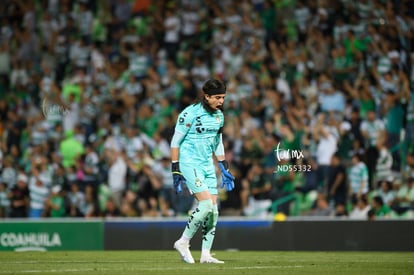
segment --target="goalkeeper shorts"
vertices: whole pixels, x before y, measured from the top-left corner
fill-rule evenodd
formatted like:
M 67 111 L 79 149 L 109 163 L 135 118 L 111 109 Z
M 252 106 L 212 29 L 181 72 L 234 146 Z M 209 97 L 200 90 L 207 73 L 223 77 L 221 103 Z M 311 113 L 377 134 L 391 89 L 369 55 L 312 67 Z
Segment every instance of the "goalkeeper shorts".
M 193 164 L 186 164 L 180 162 L 180 170 L 185 178 L 186 180 L 186 184 L 189 190 L 194 194 L 202 192 L 208 190 L 210 194 L 214 195 L 218 194 L 216 173 L 214 165 L 209 165 L 206 167 L 201 167 L 201 165 Z

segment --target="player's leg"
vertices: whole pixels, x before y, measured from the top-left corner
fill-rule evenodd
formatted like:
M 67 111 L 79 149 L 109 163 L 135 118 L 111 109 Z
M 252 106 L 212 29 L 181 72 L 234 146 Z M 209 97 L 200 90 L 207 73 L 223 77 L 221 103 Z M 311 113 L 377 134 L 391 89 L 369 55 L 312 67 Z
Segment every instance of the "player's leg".
M 207 217 L 203 225 L 203 232 L 202 251 L 200 261 L 200 263 L 225 263 L 211 256 L 211 250 L 214 240 L 215 236 L 215 232 L 219 214 L 217 204 L 214 204 L 213 208 L 213 212 Z
M 202 247 L 202 251 L 200 261 L 202 263 L 225 263 L 211 256 L 211 249 L 214 241 L 217 222 L 218 220 L 219 214 L 217 202 L 217 194 L 218 196 L 216 173 L 215 175 L 215 170 L 210 170 L 212 171 L 208 171 L 205 181 L 209 188 L 213 202 L 213 211 L 208 215 L 204 221 L 202 230 L 203 232 Z
M 210 215 L 213 211 L 213 203 L 211 199 L 207 199 L 199 201 L 198 205 L 194 211 L 192 213 L 188 221 L 184 231 L 183 234 L 184 239 L 189 240 L 191 240 L 199 228 L 203 223 L 207 216 L 211 216 Z
M 194 236 L 198 229 L 202 224 L 204 220 L 213 210 L 213 202 L 209 191 L 209 187 L 206 183 L 203 171 L 199 169 L 185 165 L 181 165 L 181 171 L 186 179 L 187 186 L 191 192 L 195 196 L 199 203 L 196 209 L 194 210 L 189 219 L 186 227 L 183 233 L 184 238 L 190 239 Z
M 200 200 L 196 209 L 194 210 L 189 219 L 181 237 L 181 238 L 174 243 L 174 248 L 179 252 L 181 257 L 185 262 L 190 263 L 194 263 L 194 260 L 189 249 L 190 245 L 190 241 L 193 237 L 205 219 L 213 210 L 213 203 L 211 199 Z M 209 192 L 203 191 L 207 193 Z
M 193 212 L 190 217 L 180 239 L 175 242 L 174 247 L 177 251 L 178 250 L 183 260 L 188 263 L 194 263 L 194 260 L 189 249 L 189 245 L 190 241 L 193 237 L 206 218 L 213 210 L 213 202 L 207 186 L 204 182 L 204 177 L 202 173 L 196 169 L 183 165 L 180 167 L 181 171 L 186 179 L 186 183 L 188 188 L 194 195 L 199 202 L 198 206 Z

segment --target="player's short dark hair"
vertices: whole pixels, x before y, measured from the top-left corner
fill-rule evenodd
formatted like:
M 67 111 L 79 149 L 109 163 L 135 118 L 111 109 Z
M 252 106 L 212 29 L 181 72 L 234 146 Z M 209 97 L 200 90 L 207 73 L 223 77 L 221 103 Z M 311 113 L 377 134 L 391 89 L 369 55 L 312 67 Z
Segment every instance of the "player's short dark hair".
M 209 79 L 209 80 L 205 82 L 202 88 L 202 89 L 204 93 L 209 95 L 224 94 L 226 93 L 226 85 L 222 81 L 215 79 Z

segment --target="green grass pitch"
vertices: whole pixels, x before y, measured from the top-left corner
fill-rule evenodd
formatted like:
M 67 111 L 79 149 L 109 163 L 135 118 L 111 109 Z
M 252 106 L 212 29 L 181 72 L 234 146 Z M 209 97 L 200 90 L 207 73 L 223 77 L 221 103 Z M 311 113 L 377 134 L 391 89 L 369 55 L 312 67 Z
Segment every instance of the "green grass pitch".
M 221 265 L 201 264 L 186 264 L 180 260 L 177 252 L 171 251 L 86 251 L 48 252 L 0 252 L 0 274 L 109 274 L 113 275 L 134 274 L 198 274 L 291 274 L 373 274 L 377 275 L 386 274 L 414 274 L 414 253 L 392 252 L 290 252 L 228 251 L 216 251 L 215 256 L 226 263 Z M 193 251 L 193 255 L 196 261 L 200 258 L 200 252 Z

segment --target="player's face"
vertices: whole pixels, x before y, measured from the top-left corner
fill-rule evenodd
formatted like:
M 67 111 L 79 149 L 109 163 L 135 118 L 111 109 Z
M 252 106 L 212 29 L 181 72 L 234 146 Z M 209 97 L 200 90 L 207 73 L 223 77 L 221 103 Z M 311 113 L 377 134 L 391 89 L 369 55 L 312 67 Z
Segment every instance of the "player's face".
M 215 95 L 206 95 L 206 99 L 209 105 L 212 109 L 217 110 L 221 109 L 223 105 L 225 96 L 227 94 L 219 94 Z

